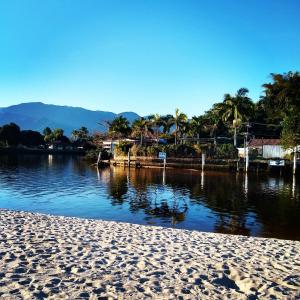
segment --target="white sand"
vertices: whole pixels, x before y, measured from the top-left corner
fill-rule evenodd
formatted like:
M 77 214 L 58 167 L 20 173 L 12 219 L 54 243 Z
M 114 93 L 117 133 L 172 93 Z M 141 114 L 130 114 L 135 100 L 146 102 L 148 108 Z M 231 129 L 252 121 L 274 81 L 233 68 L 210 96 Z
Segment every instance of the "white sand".
M 300 242 L 283 240 L 255 238 L 152 227 L 113 222 L 100 221 L 0 210 L 0 299 L 77 299 L 143 299 L 147 298 L 158 299 L 273 299 L 294 299 L 300 296 Z

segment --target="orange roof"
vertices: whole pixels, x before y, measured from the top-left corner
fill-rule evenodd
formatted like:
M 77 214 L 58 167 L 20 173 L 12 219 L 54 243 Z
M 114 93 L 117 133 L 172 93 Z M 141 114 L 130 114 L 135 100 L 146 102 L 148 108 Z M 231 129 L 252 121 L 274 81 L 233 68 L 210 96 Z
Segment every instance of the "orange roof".
M 280 139 L 253 139 L 249 142 L 248 146 L 251 147 L 262 147 L 264 145 L 280 145 Z

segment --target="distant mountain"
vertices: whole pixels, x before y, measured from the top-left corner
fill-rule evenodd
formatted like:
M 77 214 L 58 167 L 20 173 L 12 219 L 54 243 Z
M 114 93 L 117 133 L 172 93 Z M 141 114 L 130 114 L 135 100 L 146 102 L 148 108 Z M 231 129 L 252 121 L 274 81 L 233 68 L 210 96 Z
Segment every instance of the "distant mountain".
M 0 126 L 7 123 L 13 122 L 20 126 L 22 130 L 29 129 L 36 130 L 42 132 L 45 127 L 56 128 L 60 128 L 64 129 L 66 135 L 70 135 L 73 129 L 77 129 L 83 126 L 87 127 L 90 132 L 99 131 L 104 132 L 106 128 L 98 124 L 107 121 L 111 121 L 116 117 L 121 115 L 126 118 L 131 122 L 139 117 L 139 115 L 133 112 L 125 112 L 118 114 L 110 112 L 89 110 L 78 107 L 61 106 L 45 104 L 40 102 L 32 102 L 30 103 L 24 103 L 17 105 L 10 106 L 5 108 L 0 108 Z

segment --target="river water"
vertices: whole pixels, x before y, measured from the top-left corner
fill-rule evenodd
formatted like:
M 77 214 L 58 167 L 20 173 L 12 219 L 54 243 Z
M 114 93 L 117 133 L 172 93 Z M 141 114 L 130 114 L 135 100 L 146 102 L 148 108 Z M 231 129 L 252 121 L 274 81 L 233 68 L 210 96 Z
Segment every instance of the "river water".
M 121 167 L 110 167 L 98 170 L 85 162 L 79 157 L 52 155 L 26 155 L 24 156 L 0 156 L 0 208 L 4 208 L 69 216 L 128 222 L 132 223 L 180 228 L 204 231 L 300 240 L 300 178 L 284 177 L 259 173 L 254 173 L 249 175 L 221 172 L 207 172 L 177 169 L 129 169 Z

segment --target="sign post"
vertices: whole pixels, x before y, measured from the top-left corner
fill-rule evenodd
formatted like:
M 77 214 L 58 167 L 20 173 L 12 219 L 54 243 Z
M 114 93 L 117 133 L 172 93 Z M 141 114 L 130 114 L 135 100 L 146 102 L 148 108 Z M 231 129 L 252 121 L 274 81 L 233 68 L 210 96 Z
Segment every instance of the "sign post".
M 166 152 L 159 152 L 159 156 L 158 154 L 159 159 L 163 159 L 164 163 L 164 170 L 166 167 L 166 159 L 167 155 L 166 157 Z

